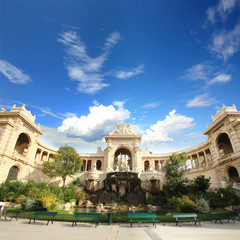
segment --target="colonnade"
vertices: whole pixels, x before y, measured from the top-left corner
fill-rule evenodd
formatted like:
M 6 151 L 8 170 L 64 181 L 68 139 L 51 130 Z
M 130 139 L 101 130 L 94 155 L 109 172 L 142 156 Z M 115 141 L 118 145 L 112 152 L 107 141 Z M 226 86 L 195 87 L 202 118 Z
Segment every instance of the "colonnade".
M 102 160 L 87 160 L 83 159 L 82 171 L 93 171 L 95 170 L 102 171 Z
M 213 163 L 211 155 L 209 148 L 196 152 L 195 152 L 191 154 L 188 154 L 188 158 L 186 162 L 185 168 L 190 169 L 194 169 L 207 167 L 212 165 Z M 161 160 L 157 159 L 144 160 L 143 169 L 143 171 L 162 171 L 163 166 L 165 165 L 168 160 L 169 157 L 166 158 Z
M 52 161 L 53 159 L 54 154 L 48 152 L 48 151 L 40 149 L 41 148 L 38 148 L 35 155 L 35 162 L 38 163 L 42 163 L 46 161 Z

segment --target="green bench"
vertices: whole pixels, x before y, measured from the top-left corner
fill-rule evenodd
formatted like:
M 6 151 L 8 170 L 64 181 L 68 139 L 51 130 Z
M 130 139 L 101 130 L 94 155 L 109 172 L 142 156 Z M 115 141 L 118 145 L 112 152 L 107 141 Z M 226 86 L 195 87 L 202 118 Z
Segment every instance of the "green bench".
M 201 225 L 201 220 L 199 219 L 197 219 L 197 214 L 195 213 L 174 213 L 171 215 L 175 218 L 176 222 L 176 226 L 177 225 L 179 224 L 181 228 L 182 226 L 182 222 L 195 222 L 195 226 L 198 221 L 200 227 Z
M 4 213 L 4 208 L 0 216 L 0 219 L 3 215 L 4 216 L 6 221 L 8 216 L 9 217 L 11 222 L 12 218 L 15 218 L 17 221 L 17 218 L 21 211 L 19 210 L 13 210 L 7 209 Z
M 128 213 L 128 218 L 130 219 L 129 222 L 131 226 L 132 227 L 133 227 L 133 223 L 148 223 L 150 222 L 154 224 L 152 225 L 156 227 L 156 223 L 160 221 L 159 220 L 155 220 L 156 216 L 157 218 L 156 213 Z
M 54 217 L 59 213 L 57 212 L 52 212 L 40 211 L 36 211 L 38 212 L 34 212 L 33 216 L 29 219 L 29 224 L 31 223 L 31 219 L 32 221 L 33 219 L 35 224 L 35 220 L 47 220 L 47 224 L 46 225 L 50 224 L 49 223 L 50 220 L 52 223 L 53 224 Z
M 76 227 L 77 222 L 91 222 L 95 223 L 95 227 L 97 227 L 99 224 L 101 216 L 102 218 L 102 213 L 74 213 L 74 219 L 72 221 L 72 228 L 75 224 Z
M 211 212 L 211 214 L 214 221 L 215 219 L 215 223 L 217 223 L 217 221 L 221 221 L 220 222 L 222 225 L 222 220 L 228 220 L 228 222 L 231 220 L 235 223 L 234 217 L 230 215 L 232 214 L 229 212 Z
M 230 218 L 231 216 L 234 220 L 239 221 L 240 221 L 240 210 L 239 209 L 235 209 L 235 210 L 230 212 Z

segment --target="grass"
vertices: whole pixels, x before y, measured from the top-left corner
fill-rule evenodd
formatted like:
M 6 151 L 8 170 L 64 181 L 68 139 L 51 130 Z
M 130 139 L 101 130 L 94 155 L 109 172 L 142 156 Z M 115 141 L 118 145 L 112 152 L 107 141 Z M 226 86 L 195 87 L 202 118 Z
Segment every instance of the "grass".
M 73 214 L 64 213 L 60 211 L 59 211 L 58 215 L 54 218 L 54 220 L 59 221 L 71 221 L 75 218 L 73 218 Z M 125 223 L 129 221 L 128 216 L 125 214 L 113 214 L 113 222 L 116 223 Z M 157 218 L 155 218 L 161 222 L 175 222 L 175 218 L 172 217 L 172 215 L 167 215 L 169 216 L 163 215 L 157 215 Z M 27 212 L 23 211 L 19 214 L 19 218 L 28 219 L 32 217 L 33 217 L 34 212 Z M 208 221 L 212 220 L 212 218 L 211 214 L 198 214 L 198 219 L 202 219 L 204 221 Z M 103 213 L 101 220 L 101 222 L 105 222 L 106 223 L 108 222 L 108 218 L 106 213 Z
M 69 214 L 68 211 L 63 210 L 59 210 L 58 213 L 58 214 L 54 219 L 54 220 L 61 221 L 71 221 L 74 219 L 73 214 Z M 125 223 L 129 221 L 127 214 L 128 213 L 114 213 L 113 215 L 113 219 L 112 219 L 114 223 Z M 172 212 L 171 211 L 169 215 L 163 215 L 157 214 L 157 218 L 155 218 L 161 222 L 175 222 L 175 218 L 172 217 Z M 19 213 L 19 218 L 28 219 L 34 216 L 34 212 L 31 212 L 21 211 L 20 215 Z M 211 213 L 207 213 L 209 214 L 198 214 L 198 219 L 200 219 L 204 221 L 210 221 L 213 219 Z M 101 222 L 103 222 L 107 223 L 108 221 L 108 217 L 106 213 L 103 213 L 101 220 Z M 216 209 L 211 212 L 226 212 L 226 210 L 220 209 Z M 17 207 L 13 208 L 10 208 L 8 209 L 21 210 L 21 207 Z

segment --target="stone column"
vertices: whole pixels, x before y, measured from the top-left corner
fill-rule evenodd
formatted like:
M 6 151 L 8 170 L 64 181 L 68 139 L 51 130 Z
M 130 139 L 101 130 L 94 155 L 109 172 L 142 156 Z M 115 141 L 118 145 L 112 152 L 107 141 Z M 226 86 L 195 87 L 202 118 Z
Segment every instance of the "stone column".
M 137 159 L 141 159 L 139 155 L 139 150 L 140 149 L 136 148 L 134 150 L 134 157 L 133 170 L 138 171 L 136 172 L 140 172 L 142 170 L 142 166 L 139 166 L 143 163 L 137 161 L 139 160 Z
M 230 142 L 231 142 L 234 153 L 239 152 L 240 150 L 240 142 L 238 137 L 234 129 L 235 128 L 231 128 L 231 131 L 229 132 L 230 138 Z
M 204 157 L 206 165 L 207 168 L 209 165 L 206 154 L 205 150 L 203 151 L 204 153 Z
M 108 170 L 110 168 L 113 168 L 113 166 L 111 167 L 111 158 L 110 160 L 111 156 L 111 148 L 107 148 L 106 157 L 106 161 L 105 170 Z
M 39 162 L 43 161 L 42 160 L 42 156 L 44 152 L 44 151 L 41 150 L 40 155 L 39 153 L 40 157 L 39 161 L 40 160 Z
M 191 158 L 190 157 L 191 165 L 191 169 L 194 169 L 195 168 L 193 163 L 193 159 Z

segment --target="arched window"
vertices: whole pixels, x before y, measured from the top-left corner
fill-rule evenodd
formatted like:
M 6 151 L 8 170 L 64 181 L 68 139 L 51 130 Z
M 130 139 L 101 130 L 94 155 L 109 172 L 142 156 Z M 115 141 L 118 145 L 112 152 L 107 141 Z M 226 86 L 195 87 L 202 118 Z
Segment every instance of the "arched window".
M 186 162 L 186 168 L 188 169 L 192 169 L 192 161 L 189 155 Z
M 91 171 L 91 160 L 88 160 L 87 163 L 87 171 Z
M 150 167 L 150 163 L 149 160 L 146 160 L 144 163 L 144 171 L 149 171 Z
M 219 137 L 217 142 L 218 144 L 219 151 L 220 155 L 220 157 L 223 157 L 231 153 L 233 153 L 233 150 L 232 145 L 230 141 L 229 137 L 226 133 L 222 133 Z
M 86 160 L 83 160 L 82 171 L 86 171 Z
M 209 166 L 210 165 L 212 164 L 212 160 L 211 153 L 209 149 L 208 149 L 204 152 L 206 152 L 206 155 Z
M 238 172 L 236 168 L 231 166 L 231 167 L 228 168 L 228 172 L 229 178 L 230 180 L 234 180 L 235 178 L 235 180 L 239 178 L 239 176 Z
M 206 166 L 206 162 L 205 157 L 203 152 L 200 152 L 199 155 L 199 159 L 201 167 L 205 167 Z
M 158 160 L 155 160 L 155 171 L 160 171 L 160 165 Z
M 17 180 L 17 178 L 19 170 L 17 166 L 12 166 L 9 171 L 7 178 L 9 180 Z
M 20 154 L 24 156 L 26 156 L 26 155 L 28 151 L 29 144 L 30 142 L 28 137 L 25 133 L 21 133 L 18 138 L 15 146 L 15 150 L 16 150 L 18 154 Z
M 192 160 L 193 168 L 198 168 L 199 167 L 198 164 L 198 159 L 196 154 L 195 154 L 193 155 L 192 156 Z
M 124 148 L 120 148 L 122 149 L 118 149 L 115 153 L 114 160 L 114 169 L 115 171 L 118 167 L 121 168 L 122 163 L 126 163 L 127 166 L 125 167 L 129 167 L 130 170 L 132 170 L 132 159 L 131 152 L 128 150 Z
M 97 160 L 96 165 L 96 169 L 100 171 L 101 171 L 102 166 L 102 162 L 99 160 Z
M 41 161 L 45 162 L 46 160 L 47 162 L 48 152 L 44 151 L 42 154 L 42 156 Z
M 53 161 L 54 157 L 54 155 L 53 154 L 49 154 L 49 158 L 48 161 L 51 162 Z
M 35 161 L 40 161 L 41 151 L 41 149 L 37 149 L 35 157 Z

